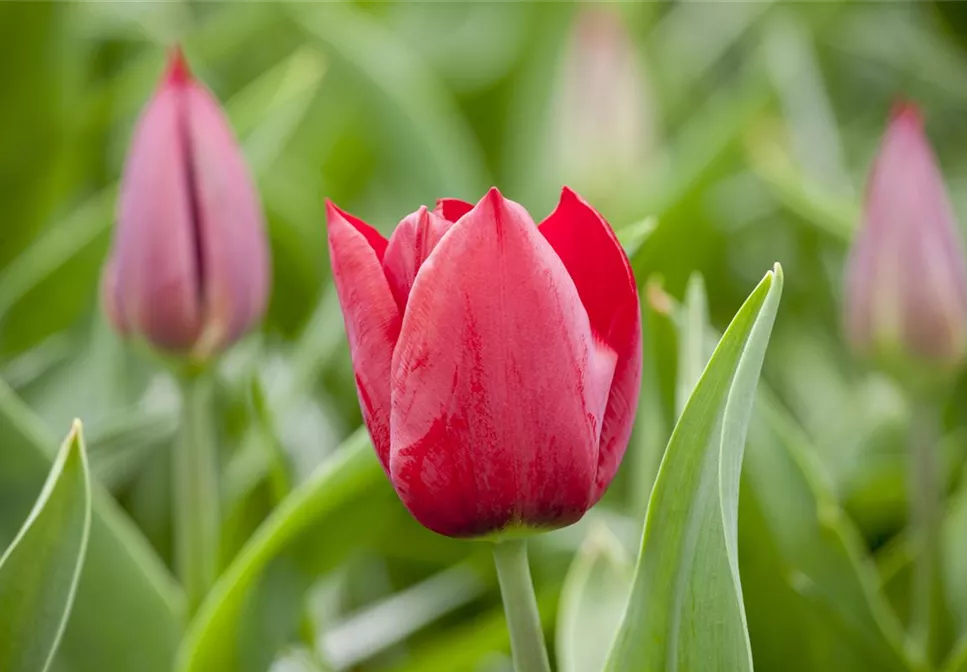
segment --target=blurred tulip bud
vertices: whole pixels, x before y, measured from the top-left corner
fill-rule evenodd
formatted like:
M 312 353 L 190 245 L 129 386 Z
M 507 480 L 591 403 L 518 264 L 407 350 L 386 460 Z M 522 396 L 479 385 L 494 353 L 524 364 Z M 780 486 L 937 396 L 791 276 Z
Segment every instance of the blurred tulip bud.
M 563 180 L 598 196 L 606 197 L 621 189 L 621 183 L 641 178 L 646 158 L 653 145 L 653 116 L 647 93 L 647 81 L 633 41 L 619 14 L 612 8 L 588 7 L 577 14 L 564 59 L 559 92 L 553 108 L 557 116 L 557 145 Z
M 550 529 L 574 523 L 602 496 L 615 474 L 627 446 L 637 405 L 641 371 L 640 315 L 637 288 L 628 259 L 606 221 L 580 197 L 565 188 L 558 207 L 538 228 L 524 209 L 493 189 L 475 206 L 451 199 L 441 200 L 433 213 L 424 208 L 404 219 L 388 241 L 366 223 L 328 204 L 328 234 L 334 279 L 344 315 L 362 410 L 380 460 L 403 503 L 420 523 L 441 534 L 457 537 L 483 536 L 524 529 Z
M 967 276 L 962 239 L 936 161 L 925 136 L 919 111 L 908 103 L 896 106 L 870 176 L 862 225 L 848 262 L 845 307 L 846 329 L 852 345 L 859 352 L 881 357 L 914 359 L 944 367 L 956 366 L 963 358 L 967 341 Z
M 113 247 L 102 276 L 102 303 L 111 322 L 120 333 L 141 338 L 161 350 L 203 360 L 231 344 L 261 318 L 266 305 L 270 281 L 269 256 L 260 201 L 235 138 L 216 100 L 190 73 L 180 51 L 173 51 L 161 83 L 138 121 L 126 160 L 121 186 Z

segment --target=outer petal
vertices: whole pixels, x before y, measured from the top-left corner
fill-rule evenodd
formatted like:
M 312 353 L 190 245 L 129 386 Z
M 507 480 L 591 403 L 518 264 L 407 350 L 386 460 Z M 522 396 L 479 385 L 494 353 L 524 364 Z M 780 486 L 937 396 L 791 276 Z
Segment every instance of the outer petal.
M 405 309 L 408 296 L 418 271 L 433 249 L 453 223 L 422 207 L 417 211 L 403 219 L 390 238 L 383 261 L 383 267 L 393 293 L 401 312 Z
M 202 309 L 200 303 L 200 285 L 196 265 L 192 207 L 186 158 L 188 154 L 180 118 L 182 90 L 180 71 L 173 67 L 144 111 L 136 127 L 127 157 L 119 196 L 118 219 L 113 246 L 114 272 L 121 282 L 115 293 L 118 321 L 161 348 L 176 351 L 186 351 L 193 346 L 202 328 Z
M 390 372 L 393 350 L 400 331 L 400 314 L 381 266 L 380 257 L 387 243 L 373 228 L 345 213 L 327 201 L 328 238 L 333 276 L 344 317 L 361 408 L 378 456 L 385 469 L 389 470 Z
M 190 158 L 189 168 L 194 184 L 194 201 L 201 280 L 206 314 L 205 331 L 197 348 L 200 354 L 206 354 L 234 341 L 262 317 L 268 299 L 270 283 L 270 263 L 262 209 L 257 192 L 233 134 L 217 102 L 203 86 L 190 80 L 183 85 L 182 112 Z
M 467 202 L 459 199 L 451 198 L 440 198 L 437 203 L 434 213 L 454 223 L 474 208 L 473 204 Z
M 564 267 L 523 209 L 493 190 L 442 239 L 424 264 L 411 291 L 393 363 L 390 474 L 401 499 L 421 524 L 448 536 L 478 536 L 510 525 L 559 526 L 576 522 L 591 503 L 600 428 L 614 365 L 614 354 L 593 339 L 586 312 Z
M 592 331 L 617 354 L 618 359 L 602 428 L 594 501 L 600 498 L 615 475 L 628 444 L 635 415 L 640 388 L 642 359 L 639 298 L 637 287 L 628 258 L 605 219 L 574 192 L 564 187 L 558 207 L 540 226 L 540 230 L 557 253 L 574 282 L 590 320 Z

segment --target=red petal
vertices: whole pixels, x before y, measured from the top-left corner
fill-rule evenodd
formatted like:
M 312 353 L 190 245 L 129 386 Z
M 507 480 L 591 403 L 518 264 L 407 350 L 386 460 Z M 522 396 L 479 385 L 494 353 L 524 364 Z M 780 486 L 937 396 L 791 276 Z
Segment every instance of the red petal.
M 451 222 L 455 222 L 473 209 L 474 205 L 462 200 L 453 198 L 440 198 L 437 202 L 435 214 Z
M 270 284 L 270 262 L 261 203 L 237 141 L 218 103 L 204 87 L 190 80 L 183 89 L 181 110 L 187 144 L 190 150 L 190 172 L 194 185 L 196 228 L 205 314 L 205 331 L 195 349 L 203 355 L 232 343 L 261 318 L 268 300 Z
M 588 507 L 593 493 L 600 428 L 614 366 L 614 354 L 593 339 L 585 310 L 566 270 L 523 209 L 493 190 L 441 240 L 424 264 L 411 291 L 393 363 L 390 472 L 399 496 L 417 519 L 431 529 L 449 536 L 477 536 L 511 525 L 559 527 L 577 521 Z
M 422 207 L 417 211 L 403 219 L 390 238 L 383 260 L 383 267 L 393 293 L 401 312 L 404 310 L 411 287 L 421 266 L 452 223 Z
M 118 204 L 118 218 L 113 245 L 114 273 L 120 282 L 115 294 L 118 321 L 156 346 L 170 351 L 187 351 L 194 345 L 202 327 L 202 312 L 200 304 L 200 286 L 196 268 L 193 218 L 186 165 L 187 150 L 180 128 L 181 87 L 163 85 L 145 109 L 136 127 L 125 163 Z
M 579 196 L 565 186 L 557 209 L 540 225 L 540 231 L 558 254 L 576 286 L 596 337 L 601 339 L 619 356 L 602 429 L 595 501 L 601 496 L 613 478 L 626 449 L 635 415 L 640 388 L 641 368 L 640 310 L 637 286 L 628 258 L 605 219 Z
M 378 456 L 388 473 L 390 401 L 390 368 L 394 347 L 400 331 L 400 314 L 381 266 L 377 249 L 385 249 L 386 241 L 373 229 L 360 220 L 348 215 L 327 200 L 328 237 L 333 277 L 343 312 L 361 408 Z

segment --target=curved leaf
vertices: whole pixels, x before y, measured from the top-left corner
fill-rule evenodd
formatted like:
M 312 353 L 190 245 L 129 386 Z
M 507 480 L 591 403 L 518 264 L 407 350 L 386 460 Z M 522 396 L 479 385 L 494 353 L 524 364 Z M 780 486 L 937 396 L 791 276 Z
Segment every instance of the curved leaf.
M 17 536 L 0 559 L 0 668 L 9 672 L 45 672 L 53 659 L 69 617 L 87 547 L 91 520 L 90 479 L 80 422 L 75 421 L 73 428 L 63 444 L 34 507 Z
M 98 485 L 92 486 L 92 514 L 87 556 L 74 599 L 73 616 L 64 633 L 56 659 L 56 667 L 74 672 L 169 672 L 182 628 L 183 597 L 177 585 L 143 537 L 113 500 Z M 0 380 L 0 544 L 10 543 L 26 516 L 50 469 L 51 457 L 47 453 L 57 440 L 4 383 Z
M 610 649 L 620 626 L 620 619 L 627 605 L 631 587 L 633 567 L 621 544 L 603 523 L 592 529 L 573 562 L 562 587 L 556 634 L 557 659 L 560 672 L 598 672 L 603 669 Z
M 733 672 L 753 669 L 738 569 L 737 530 L 739 479 L 746 434 L 758 379 L 782 290 L 782 270 L 777 264 L 748 298 L 725 333 L 688 402 L 666 450 L 648 508 L 631 598 L 606 669 L 610 672 L 648 672 L 652 670 L 693 670 Z
M 259 651 L 257 655 L 251 653 L 254 643 L 246 640 L 244 625 L 246 615 L 256 602 L 258 583 L 267 567 L 301 535 L 310 534 L 324 544 L 326 553 L 333 557 L 346 553 L 346 545 L 360 542 L 372 517 L 369 503 L 385 504 L 382 497 L 373 497 L 374 487 L 386 481 L 364 428 L 360 428 L 311 477 L 283 500 L 215 584 L 191 625 L 179 652 L 177 669 L 183 672 L 233 672 L 265 669 L 275 651 Z M 265 632 L 258 632 L 252 637 L 265 637 Z M 268 656 L 268 661 L 256 660 L 261 655 Z

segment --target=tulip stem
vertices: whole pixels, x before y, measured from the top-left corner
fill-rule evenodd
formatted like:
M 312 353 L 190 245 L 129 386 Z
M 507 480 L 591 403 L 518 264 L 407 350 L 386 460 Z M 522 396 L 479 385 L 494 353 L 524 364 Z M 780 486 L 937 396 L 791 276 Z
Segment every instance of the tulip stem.
M 175 534 L 176 569 L 186 594 L 190 614 L 194 614 L 214 581 L 217 570 L 220 529 L 219 506 L 219 483 L 216 434 L 214 426 L 212 380 L 208 373 L 201 372 L 182 378 L 182 418 L 181 433 L 175 443 L 173 484 L 174 488 L 173 510 Z
M 550 672 L 550 665 L 528 562 L 526 540 L 510 539 L 494 543 L 494 556 L 511 642 L 513 661 L 516 672 Z
M 930 661 L 937 655 L 937 613 L 942 601 L 939 582 L 940 506 L 941 489 L 939 463 L 937 456 L 937 423 L 931 407 L 922 402 L 915 405 L 911 419 L 909 457 L 910 461 L 909 477 L 910 526 L 914 552 L 910 630 L 912 639 Z

